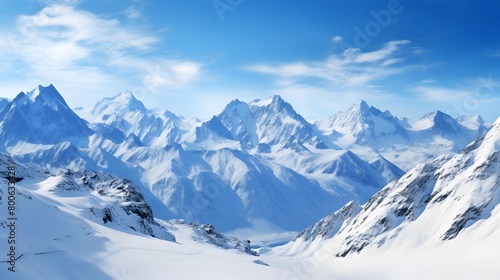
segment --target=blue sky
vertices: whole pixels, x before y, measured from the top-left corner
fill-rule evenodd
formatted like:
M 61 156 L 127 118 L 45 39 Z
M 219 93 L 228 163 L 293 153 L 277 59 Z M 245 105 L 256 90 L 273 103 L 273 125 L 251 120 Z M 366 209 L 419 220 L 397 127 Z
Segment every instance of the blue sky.
M 499 1 L 445 0 L 383 0 L 363 1 L 333 0 L 162 0 L 20 0 L 0 2 L 0 75 L 2 96 L 13 97 L 19 92 L 29 90 L 40 84 L 54 84 L 72 107 L 89 107 L 102 98 L 129 89 L 150 108 L 159 107 L 187 117 L 207 118 L 220 112 L 229 101 L 237 98 L 244 101 L 266 98 L 278 93 L 308 119 L 314 119 L 329 116 L 361 99 L 383 110 L 387 109 L 396 115 L 417 119 L 427 112 L 439 109 L 453 115 L 480 114 L 492 123 L 500 114 L 500 5 Z

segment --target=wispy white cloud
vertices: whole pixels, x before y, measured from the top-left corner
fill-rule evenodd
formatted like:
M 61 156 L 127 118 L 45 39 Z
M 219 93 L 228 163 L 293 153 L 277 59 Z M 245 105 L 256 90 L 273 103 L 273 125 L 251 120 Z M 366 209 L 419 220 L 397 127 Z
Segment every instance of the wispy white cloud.
M 335 36 L 332 38 L 332 42 L 337 43 L 341 42 L 343 39 L 343 37 L 341 36 Z
M 138 19 L 142 17 L 142 15 L 139 9 L 137 9 L 137 7 L 133 5 L 132 5 L 128 7 L 124 12 L 129 19 Z
M 391 41 L 387 43 L 380 49 L 375 51 L 362 53 L 359 49 L 351 49 L 355 53 L 355 57 L 354 62 L 359 63 L 373 63 L 381 61 L 393 60 L 395 59 L 391 58 L 394 53 L 399 50 L 401 45 L 409 44 L 411 42 L 407 40 L 403 40 L 401 41 Z
M 493 121 L 498 117 L 496 108 L 500 101 L 500 97 L 498 94 L 500 86 L 499 82 L 490 75 L 488 77 L 480 76 L 474 79 L 467 80 L 463 80 L 452 85 L 441 85 L 436 81 L 431 79 L 422 81 L 418 84 L 408 88 L 409 97 L 411 98 L 412 103 L 417 108 L 419 103 L 421 107 L 437 109 L 441 110 L 453 116 L 482 114 L 488 121 Z
M 45 8 L 35 15 L 27 16 L 19 16 L 16 24 L 17 34 L 11 34 L 14 49 L 29 50 L 36 50 L 36 52 L 18 52 L 19 56 L 23 56 L 29 61 L 37 61 L 42 58 L 51 61 L 56 58 L 58 63 L 69 63 L 86 58 L 92 53 L 102 52 L 112 47 L 115 51 L 138 50 L 148 50 L 152 44 L 158 41 L 157 37 L 133 30 L 129 30 L 122 26 L 117 19 L 104 19 L 90 12 L 78 10 L 71 6 L 61 5 L 54 5 Z
M 455 102 L 461 100 L 472 92 L 463 88 L 451 88 L 432 86 L 417 86 L 412 88 L 412 91 L 416 93 L 417 97 L 422 100 L 433 102 Z
M 403 64 L 408 55 L 415 55 L 409 47 L 410 41 L 402 40 L 400 41 L 390 41 L 373 51 L 365 52 L 357 48 L 346 49 L 343 53 L 330 55 L 323 60 L 315 61 L 299 61 L 290 63 L 253 65 L 246 68 L 247 70 L 268 75 L 275 77 L 276 87 L 271 92 L 280 94 L 286 99 L 291 101 L 298 110 L 308 116 L 313 116 L 319 112 L 329 112 L 330 116 L 340 110 L 344 110 L 357 101 L 364 98 L 370 104 L 384 108 L 394 108 L 394 104 L 409 104 L 408 106 L 396 108 L 392 113 L 407 113 L 413 109 L 409 102 L 411 98 L 384 87 L 381 82 L 387 79 L 401 74 L 407 71 L 419 69 L 419 65 Z M 343 40 L 337 36 L 331 39 L 334 44 Z M 316 100 L 323 100 L 319 105 Z
M 204 72 L 204 64 L 195 61 L 183 59 L 171 58 L 144 59 L 138 57 L 122 55 L 120 52 L 113 52 L 110 56 L 109 64 L 118 68 L 128 68 L 143 73 L 141 84 L 146 90 L 153 91 L 163 88 L 182 88 L 187 86 L 191 83 L 202 77 Z
M 35 14 L 18 16 L 10 31 L 0 31 L 0 36 L 7 39 L 0 41 L 1 53 L 0 73 L 15 68 L 27 77 L 18 77 L 22 80 L 26 79 L 53 82 L 57 86 L 61 84 L 77 84 L 92 88 L 111 83 L 115 85 L 124 84 L 131 86 L 134 82 L 130 80 L 131 75 L 135 77 L 135 84 L 142 84 L 143 88 L 149 84 L 154 86 L 146 90 L 175 88 L 185 86 L 199 78 L 202 75 L 204 64 L 196 61 L 162 56 L 155 53 L 154 48 L 162 40 L 153 32 L 139 26 L 132 27 L 124 25 L 117 19 L 103 17 L 68 4 L 73 4 L 78 1 L 48 1 L 43 1 L 48 5 Z M 140 16 L 140 12 L 131 9 L 127 11 L 129 17 Z
M 391 41 L 387 43 L 379 49 L 371 52 L 363 52 L 357 48 L 351 48 L 346 50 L 341 54 L 335 54 L 328 56 L 324 61 L 304 61 L 274 65 L 260 64 L 247 67 L 247 70 L 275 76 L 278 78 L 278 83 L 297 83 L 305 83 L 312 78 L 328 83 L 329 86 L 337 88 L 362 87 L 371 87 L 373 82 L 379 80 L 401 73 L 412 66 L 402 66 L 397 64 L 404 60 L 397 56 L 403 46 L 411 43 L 405 39 L 401 41 Z M 343 39 L 334 37 L 333 41 Z

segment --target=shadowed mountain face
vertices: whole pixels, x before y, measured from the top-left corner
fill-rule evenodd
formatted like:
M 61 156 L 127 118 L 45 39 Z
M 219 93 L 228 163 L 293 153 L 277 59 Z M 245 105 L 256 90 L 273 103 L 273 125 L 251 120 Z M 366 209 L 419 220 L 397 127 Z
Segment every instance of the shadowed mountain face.
M 20 141 L 37 144 L 57 144 L 64 141 L 69 141 L 78 143 L 93 133 L 86 123 L 86 122 L 76 115 L 68 106 L 55 87 L 51 85 L 47 87 L 39 86 L 27 94 L 22 92 L 15 97 L 14 100 L 4 105 L 0 113 L 0 137 L 4 148 L 16 144 Z

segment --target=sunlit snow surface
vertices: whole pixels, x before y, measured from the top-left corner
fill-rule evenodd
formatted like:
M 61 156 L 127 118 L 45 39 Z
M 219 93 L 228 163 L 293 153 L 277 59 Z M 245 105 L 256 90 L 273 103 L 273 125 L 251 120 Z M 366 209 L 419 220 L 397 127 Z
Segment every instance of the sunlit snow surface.
M 59 177 L 52 177 L 47 179 L 27 178 L 18 184 L 18 256 L 23 255 L 17 262 L 17 273 L 8 272 L 6 263 L 0 263 L 0 279 L 154 279 L 319 279 L 445 279 L 497 279 L 499 270 L 495 260 L 498 256 L 500 215 L 498 207 L 493 209 L 491 217 L 474 225 L 453 240 L 445 242 L 429 242 L 417 232 L 426 232 L 425 224 L 414 229 L 414 233 L 402 236 L 390 246 L 368 249 L 363 254 L 339 258 L 334 257 L 337 248 L 334 243 L 321 243 L 314 251 L 290 254 L 278 248 L 273 250 L 263 248 L 257 249 L 261 256 L 253 256 L 234 249 L 224 249 L 207 242 L 191 227 L 176 223 L 159 221 L 176 238 L 176 242 L 169 241 L 134 232 L 119 225 L 105 224 L 82 217 L 82 211 L 91 205 L 103 203 L 92 197 L 84 196 L 78 191 L 69 191 L 57 194 L 51 191 L 53 182 Z M 4 203 L 0 208 L 0 219 L 5 220 L 6 209 Z M 0 253 L 5 256 L 5 243 L 1 242 Z M 5 240 L 5 230 L 1 229 L 1 240 Z M 2 191 L 6 185 L 2 180 Z

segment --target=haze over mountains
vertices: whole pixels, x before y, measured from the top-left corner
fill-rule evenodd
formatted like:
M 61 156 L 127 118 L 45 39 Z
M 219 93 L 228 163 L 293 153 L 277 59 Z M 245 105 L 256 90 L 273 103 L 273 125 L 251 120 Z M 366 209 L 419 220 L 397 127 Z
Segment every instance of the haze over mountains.
M 295 271 L 298 266 L 291 263 L 317 257 L 318 252 L 328 251 L 321 258 L 328 264 L 337 258 L 357 256 L 360 263 L 384 252 L 450 252 L 475 244 L 491 255 L 499 233 L 500 120 L 488 128 L 480 116 L 461 116 L 454 118 L 440 111 L 431 112 L 415 122 L 394 116 L 360 101 L 345 111 L 311 124 L 279 96 L 248 102 L 233 100 L 219 114 L 208 120 L 186 119 L 167 110 L 149 110 L 129 92 L 103 99 L 92 108 L 71 110 L 54 86 L 45 87 L 40 86 L 11 100 L 0 99 L 0 164 L 5 178 L 7 166 L 16 165 L 18 178 L 19 220 L 37 230 L 19 230 L 21 279 L 32 279 L 42 275 L 48 279 L 122 279 L 131 273 L 138 278 L 158 279 L 166 265 L 176 275 L 187 273 L 192 279 L 217 270 L 231 280 L 242 270 L 253 272 L 246 279 L 274 279 L 294 277 L 298 279 L 324 279 L 323 271 L 331 278 L 330 265 L 316 271 Z M 261 257 L 251 249 L 250 242 L 225 236 L 217 231 L 253 237 L 302 231 L 290 242 L 278 248 L 260 248 Z M 64 264 L 62 269 L 54 269 L 53 262 Z M 487 266 L 486 276 L 495 269 Z M 192 264 L 203 269 L 191 271 Z M 1 211 L 2 222 L 7 212 Z M 137 256 L 143 260 L 138 266 Z

